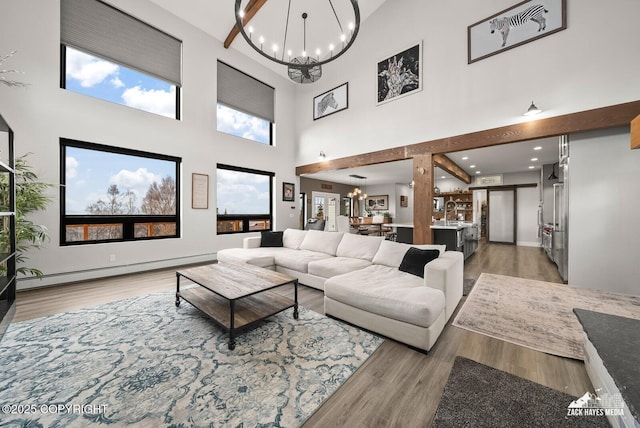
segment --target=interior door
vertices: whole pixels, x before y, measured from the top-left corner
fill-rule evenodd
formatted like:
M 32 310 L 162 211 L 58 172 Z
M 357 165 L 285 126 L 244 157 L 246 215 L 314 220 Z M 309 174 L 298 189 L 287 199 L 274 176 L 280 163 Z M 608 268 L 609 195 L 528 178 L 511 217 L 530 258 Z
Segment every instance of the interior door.
M 312 194 L 312 201 L 313 205 L 311 213 L 311 216 L 316 218 L 325 220 L 325 231 L 337 231 L 337 217 L 340 211 L 340 194 L 317 192 L 313 191 Z
M 516 189 L 494 190 L 488 189 L 488 237 L 490 242 L 515 244 L 516 240 Z

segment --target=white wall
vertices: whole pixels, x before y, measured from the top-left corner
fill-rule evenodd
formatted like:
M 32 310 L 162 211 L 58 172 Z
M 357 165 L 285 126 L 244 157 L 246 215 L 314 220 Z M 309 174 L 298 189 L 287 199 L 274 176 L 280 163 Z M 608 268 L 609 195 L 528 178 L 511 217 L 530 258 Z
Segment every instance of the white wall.
M 313 163 L 320 150 L 335 158 L 467 133 L 524 121 L 522 114 L 532 100 L 544 110 L 541 117 L 548 117 L 636 100 L 640 99 L 640 87 L 637 83 L 637 71 L 640 67 L 640 55 L 635 55 L 640 32 L 637 18 L 640 14 L 640 3 L 636 0 L 617 0 L 609 3 L 596 0 L 567 0 L 568 21 L 567 29 L 472 64 L 467 64 L 467 26 L 513 5 L 513 0 L 473 1 L 469 0 L 454 1 L 395 0 L 386 2 L 365 21 L 351 50 L 337 61 L 324 66 L 323 78 L 315 84 L 297 87 L 298 132 L 299 142 L 298 165 Z M 376 107 L 376 63 L 421 40 L 423 41 L 423 91 Z M 312 98 L 345 82 L 349 82 L 349 108 L 320 121 L 312 120 Z
M 243 56 L 223 48 L 221 43 L 146 0 L 131 1 L 113 0 L 113 5 L 183 40 L 183 61 L 182 120 L 178 121 L 60 89 L 59 1 L 35 0 L 26 2 L 3 2 L 3 23 L 0 27 L 0 56 L 17 49 L 17 54 L 5 66 L 25 71 L 19 78 L 30 85 L 25 88 L 0 87 L 0 111 L 15 132 L 16 155 L 33 152 L 30 160 L 43 181 L 59 184 L 59 138 L 63 137 L 85 141 L 182 157 L 182 237 L 178 239 L 59 247 L 59 196 L 57 190 L 52 192 L 53 200 L 46 212 L 33 219 L 49 228 L 51 240 L 41 251 L 29 253 L 29 266 L 40 268 L 47 276 L 43 281 L 21 280 L 18 287 L 42 285 L 109 273 L 124 273 L 141 268 L 150 262 L 167 260 L 171 263 L 190 260 L 212 259 L 218 249 L 240 245 L 244 235 L 216 236 L 215 208 L 216 194 L 216 162 L 276 172 L 274 207 L 276 217 L 275 228 L 298 227 L 297 211 L 290 208 L 296 203 L 282 203 L 282 181 L 298 183 L 295 175 L 294 84 Z M 267 146 L 216 132 L 216 59 L 225 61 L 276 88 L 276 147 Z M 209 210 L 190 209 L 191 177 L 192 172 L 209 174 L 210 179 Z M 109 262 L 109 255 L 115 255 L 116 263 Z M 75 276 L 63 275 L 73 272 L 81 272 Z
M 414 193 L 412 188 L 405 184 L 395 184 L 395 214 L 393 218 L 393 223 L 413 224 L 413 207 Z M 407 196 L 407 206 L 402 208 L 400 199 L 401 196 Z
M 569 284 L 577 286 L 636 295 L 640 294 L 640 266 L 639 259 L 640 229 L 639 225 L 640 201 L 640 150 L 630 150 L 630 131 L 626 128 L 570 135 L 569 201 Z

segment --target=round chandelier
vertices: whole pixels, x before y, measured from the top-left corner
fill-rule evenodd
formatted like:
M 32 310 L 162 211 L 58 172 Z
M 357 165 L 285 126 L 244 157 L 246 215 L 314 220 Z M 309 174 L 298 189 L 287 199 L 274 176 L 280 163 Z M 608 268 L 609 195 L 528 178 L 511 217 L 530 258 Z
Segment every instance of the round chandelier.
M 316 0 L 312 1 L 275 0 L 267 1 L 263 7 L 269 7 L 270 22 L 257 22 L 255 27 L 249 23 L 256 17 L 249 17 L 245 11 L 251 6 L 252 0 L 243 8 L 243 0 L 235 0 L 235 15 L 237 28 L 242 36 L 253 49 L 264 57 L 277 63 L 287 66 L 290 79 L 298 83 L 311 83 L 322 77 L 322 65 L 334 60 L 341 56 L 351 47 L 357 36 L 360 24 L 360 13 L 357 0 Z M 271 34 L 265 34 L 268 29 L 274 27 L 273 22 L 284 22 L 284 25 L 277 30 L 270 30 Z M 277 13 L 277 18 L 273 18 L 273 13 Z

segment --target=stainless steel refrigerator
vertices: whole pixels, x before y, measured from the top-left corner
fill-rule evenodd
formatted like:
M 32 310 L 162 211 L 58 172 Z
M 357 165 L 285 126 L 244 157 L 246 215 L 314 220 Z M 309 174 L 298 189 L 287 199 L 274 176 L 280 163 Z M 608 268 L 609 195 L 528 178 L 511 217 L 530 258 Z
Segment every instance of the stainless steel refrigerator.
M 565 282 L 568 282 L 568 258 L 569 218 L 568 214 L 569 208 L 569 139 L 567 135 L 559 137 L 559 168 L 558 175 L 560 182 L 553 185 L 554 189 L 553 220 L 553 235 L 552 244 L 553 248 L 552 252 L 554 261 L 558 267 L 559 272 Z

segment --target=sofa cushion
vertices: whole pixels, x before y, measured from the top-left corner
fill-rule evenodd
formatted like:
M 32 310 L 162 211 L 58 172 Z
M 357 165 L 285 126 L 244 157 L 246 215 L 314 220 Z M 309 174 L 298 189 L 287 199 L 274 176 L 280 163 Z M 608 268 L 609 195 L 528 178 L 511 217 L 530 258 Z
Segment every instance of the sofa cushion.
M 337 248 L 343 236 L 343 232 L 325 232 L 313 230 L 308 230 L 306 235 L 299 248 L 305 250 L 324 253 L 332 256 L 336 255 Z
M 381 244 L 372 261 L 373 263 L 387 266 L 395 268 L 399 268 L 400 265 L 406 253 L 412 246 L 419 249 L 437 249 L 442 255 L 446 249 L 446 245 L 435 245 L 431 244 L 413 245 L 385 240 Z
M 343 257 L 333 257 L 325 259 L 309 262 L 308 267 L 308 273 L 312 275 L 328 278 L 361 269 L 371 265 L 371 261 L 364 260 L 359 258 Z
M 305 250 L 293 250 L 275 254 L 274 258 L 276 265 L 303 273 L 308 273 L 308 264 L 313 261 L 331 258 L 333 257 L 324 253 Z
M 261 236 L 260 247 L 283 247 L 283 231 L 262 231 Z
M 241 248 L 236 248 L 224 249 L 217 252 L 216 258 L 219 262 L 232 263 L 246 263 L 265 268 L 275 266 L 274 255 L 279 252 L 285 252 L 290 251 L 294 252 L 296 251 L 282 248 L 268 247 L 263 248 L 253 248 L 249 249 Z
M 307 232 L 303 230 L 293 229 L 286 229 L 283 233 L 283 246 L 290 249 L 297 250 L 304 239 Z
M 325 282 L 325 296 L 332 299 L 368 312 L 423 327 L 428 327 L 432 325 L 445 309 L 445 297 L 442 291 L 424 286 L 424 280 L 416 276 L 400 271 L 396 268 L 375 264 L 360 270 L 328 278 Z
M 405 254 L 398 270 L 405 272 L 424 278 L 424 268 L 426 264 L 439 257 L 439 251 L 431 249 L 419 249 L 412 246 Z
M 364 235 L 352 234 L 344 234 L 337 248 L 336 255 L 339 257 L 349 257 L 371 261 L 375 255 L 382 241 L 384 241 L 384 237 L 376 237 Z

